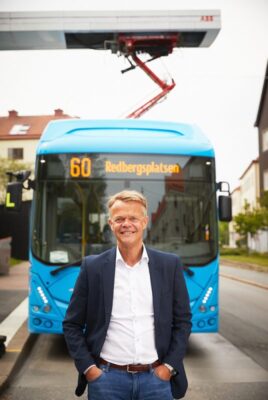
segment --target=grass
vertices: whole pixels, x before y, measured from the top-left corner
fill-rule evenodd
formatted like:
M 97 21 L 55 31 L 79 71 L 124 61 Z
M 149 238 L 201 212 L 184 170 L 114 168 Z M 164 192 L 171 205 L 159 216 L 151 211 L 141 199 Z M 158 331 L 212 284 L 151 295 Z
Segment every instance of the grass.
M 244 254 L 240 254 L 242 255 L 236 254 L 237 255 L 233 254 L 220 255 L 220 258 L 223 262 L 224 260 L 228 261 L 232 261 L 243 264 L 252 264 L 267 268 L 267 273 L 268 271 L 268 255 L 266 254 L 257 254 L 253 253 L 255 254 L 248 254 L 250 255 Z
M 14 258 L 10 258 L 10 265 L 11 267 L 18 264 L 23 262 L 23 260 L 16 259 Z

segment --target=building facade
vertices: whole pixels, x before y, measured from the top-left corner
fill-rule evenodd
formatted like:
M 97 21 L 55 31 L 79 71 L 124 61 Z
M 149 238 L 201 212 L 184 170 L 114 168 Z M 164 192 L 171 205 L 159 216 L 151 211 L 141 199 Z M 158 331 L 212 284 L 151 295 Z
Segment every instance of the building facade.
M 251 209 L 257 208 L 259 207 L 260 189 L 260 174 L 259 159 L 257 159 L 252 161 L 240 178 L 240 186 L 233 190 L 231 194 L 232 198 L 232 212 L 234 218 L 238 213 L 243 213 L 245 204 L 248 203 Z M 257 234 L 252 237 L 248 234 L 247 242 L 248 248 L 252 251 L 256 251 L 262 253 L 268 252 L 268 230 L 260 230 Z M 235 232 L 233 220 L 229 225 L 229 243 L 230 247 L 237 247 L 237 243 L 241 237 Z
M 53 120 L 73 118 L 63 113 L 62 109 L 56 109 L 52 115 L 26 116 L 20 116 L 16 110 L 12 110 L 8 112 L 8 116 L 0 116 L 0 161 L 2 161 L 2 165 L 6 165 L 5 160 L 15 160 L 23 163 L 29 170 L 34 171 L 36 149 L 39 140 L 47 124 Z M 4 202 L 5 196 L 5 190 L 2 188 L 5 187 L 5 177 L 0 177 L 0 204 Z M 32 190 L 23 192 L 23 200 L 30 200 L 32 197 Z
M 259 154 L 260 176 L 260 192 L 268 191 L 268 62 L 267 64 L 264 82 L 257 116 L 256 120 L 255 125 L 258 129 L 259 149 Z
M 72 118 L 68 115 L 64 114 L 61 109 L 56 109 L 53 115 L 25 116 L 20 116 L 17 111 L 13 110 L 9 111 L 9 115 L 5 117 L 0 117 L 0 158 L 15 160 L 19 160 L 34 165 L 36 149 L 39 140 L 46 126 L 50 121 L 60 119 L 67 119 Z
M 257 159 L 252 161 L 241 176 L 240 179 L 240 185 L 231 193 L 232 199 L 232 211 L 233 217 L 240 213 L 244 212 L 244 207 L 247 202 L 251 209 L 258 207 L 258 200 L 260 196 L 259 173 L 259 160 Z M 237 246 L 237 242 L 240 238 L 238 234 L 235 232 L 233 220 L 229 225 L 229 244 L 232 248 Z
M 232 206 L 233 216 L 237 215 L 238 213 L 243 212 L 245 201 L 249 204 L 251 208 L 257 208 L 259 205 L 259 200 L 264 192 L 268 191 L 268 63 L 267 63 L 265 75 L 258 112 L 255 125 L 258 129 L 259 155 L 258 159 L 251 162 L 249 166 L 242 175 L 240 179 L 240 186 L 232 192 Z M 248 236 L 248 246 L 251 251 L 268 252 L 268 230 L 266 229 L 258 232 L 254 237 Z M 234 229 L 234 224 L 233 222 L 229 224 L 229 234 L 230 236 L 229 243 L 231 247 L 236 247 L 237 240 L 239 240 L 239 236 Z

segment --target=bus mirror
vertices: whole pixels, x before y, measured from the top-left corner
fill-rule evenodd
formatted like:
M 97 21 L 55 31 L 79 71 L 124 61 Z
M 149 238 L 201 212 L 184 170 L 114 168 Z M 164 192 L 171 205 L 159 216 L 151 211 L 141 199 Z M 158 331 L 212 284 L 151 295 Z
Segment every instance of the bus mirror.
M 218 182 L 217 185 L 217 190 L 221 192 L 228 192 L 230 195 L 230 190 L 229 183 L 224 181 L 220 181 L 222 182 Z
M 5 204 L 6 209 L 10 211 L 19 211 L 21 206 L 22 198 L 22 192 L 23 186 L 22 182 L 9 182 L 7 185 L 6 197 Z
M 226 196 L 220 195 L 218 199 L 219 216 L 219 220 L 225 222 L 230 222 L 232 219 L 232 203 L 231 196 Z

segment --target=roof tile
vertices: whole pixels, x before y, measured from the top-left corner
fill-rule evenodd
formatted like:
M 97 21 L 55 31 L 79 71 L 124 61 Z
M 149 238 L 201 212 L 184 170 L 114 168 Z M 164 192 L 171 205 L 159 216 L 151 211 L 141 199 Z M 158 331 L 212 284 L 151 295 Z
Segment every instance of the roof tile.
M 39 139 L 48 123 L 53 120 L 63 119 L 67 119 L 78 118 L 76 117 L 72 117 L 68 115 L 63 113 L 62 109 L 56 109 L 54 115 L 48 115 L 26 116 L 20 116 L 16 110 L 9 111 L 9 115 L 5 117 L 0 117 L 0 140 L 20 140 Z M 29 129 L 24 133 L 12 134 L 10 133 L 14 127 L 14 125 L 28 125 Z

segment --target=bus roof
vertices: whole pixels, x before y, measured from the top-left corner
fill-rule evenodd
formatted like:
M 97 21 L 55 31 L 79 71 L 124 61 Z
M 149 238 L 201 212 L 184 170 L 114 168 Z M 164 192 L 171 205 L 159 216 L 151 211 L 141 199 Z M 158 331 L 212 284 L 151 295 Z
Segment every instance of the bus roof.
M 115 120 L 91 120 L 70 119 L 66 120 L 51 121 L 47 126 L 41 137 L 37 150 L 37 155 L 46 154 L 71 153 L 122 153 L 157 154 L 172 154 L 205 156 L 214 157 L 214 151 L 211 144 L 198 127 L 194 125 L 170 122 L 142 120 L 129 119 Z

